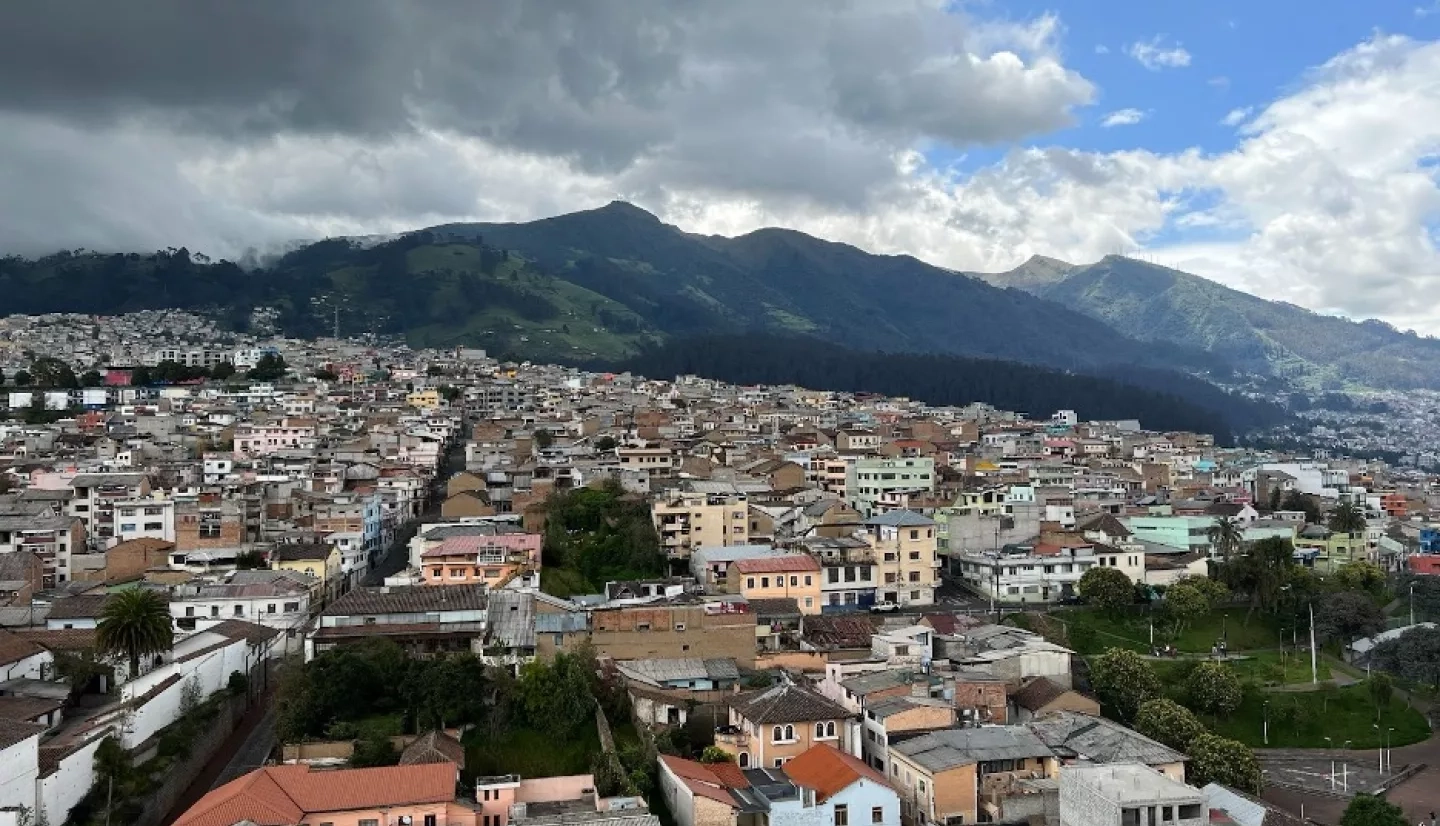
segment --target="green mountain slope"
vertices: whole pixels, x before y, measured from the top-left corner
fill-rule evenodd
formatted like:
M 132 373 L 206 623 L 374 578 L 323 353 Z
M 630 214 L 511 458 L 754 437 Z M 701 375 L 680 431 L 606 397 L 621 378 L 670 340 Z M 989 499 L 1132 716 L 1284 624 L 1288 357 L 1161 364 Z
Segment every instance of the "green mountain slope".
M 1141 344 L 1084 315 L 1018 290 L 998 289 L 906 256 L 883 256 L 787 230 L 765 229 L 734 238 L 688 234 L 629 204 L 615 203 L 603 208 L 520 224 L 459 224 L 431 228 L 437 237 L 483 238 L 485 243 L 517 252 L 546 272 L 625 304 L 656 329 L 672 334 L 753 330 L 807 334 L 856 349 L 941 353 L 1011 359 L 1069 369 L 1125 364 L 1205 366 L 1204 356 L 1172 347 Z
M 1338 389 L 1348 386 L 1395 388 L 1440 388 L 1440 340 L 1418 337 L 1377 321 L 1356 322 L 1315 313 L 1289 304 L 1265 300 L 1188 273 L 1118 256 L 1109 256 L 1092 265 L 1075 267 L 1057 278 L 1034 278 L 1029 263 L 1010 273 L 976 276 L 996 285 L 1010 284 L 1084 313 L 1133 338 L 1206 350 L 1242 369 L 1280 377 L 1311 388 Z

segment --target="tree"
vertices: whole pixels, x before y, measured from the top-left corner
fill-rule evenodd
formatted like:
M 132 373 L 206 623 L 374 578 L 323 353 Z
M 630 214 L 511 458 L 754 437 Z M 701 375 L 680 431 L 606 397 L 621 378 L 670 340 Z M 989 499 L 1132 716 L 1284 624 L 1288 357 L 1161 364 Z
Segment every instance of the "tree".
M 153 372 L 149 367 L 139 366 L 134 369 L 131 373 L 130 384 L 133 386 L 148 386 L 155 383 L 156 378 Z
M 28 371 L 21 369 L 14 374 L 13 381 L 16 387 L 29 387 L 33 385 L 33 379 L 31 375 Z
M 239 570 L 256 570 L 268 568 L 269 564 L 265 554 L 257 550 L 243 551 L 235 557 L 235 567 Z
M 33 361 L 28 372 L 35 386 L 47 389 L 71 389 L 79 387 L 79 382 L 72 368 L 62 360 L 52 357 L 42 357 Z
M 1133 603 L 1134 592 L 1131 580 L 1122 572 L 1114 567 L 1092 567 L 1083 574 L 1076 587 L 1081 598 L 1088 604 L 1108 613 L 1114 613 Z
M 286 374 L 287 368 L 285 361 L 279 354 L 266 352 L 257 362 L 254 367 L 247 371 L 247 378 L 257 381 L 271 382 L 281 379 Z
M 1372 700 L 1379 710 L 1388 706 L 1393 696 L 1394 690 L 1393 682 L 1389 675 L 1380 672 L 1372 674 L 1366 681 L 1367 688 Z
M 141 657 L 168 652 L 173 644 L 173 629 L 168 605 L 164 598 L 154 591 L 136 588 L 110 596 L 102 609 L 97 629 L 97 644 L 102 651 L 128 657 L 130 678 L 138 677 Z
M 354 745 L 354 749 L 348 763 L 351 768 L 362 768 L 392 766 L 399 764 L 400 755 L 389 737 L 376 734 L 370 734 L 364 738 L 356 741 Z
M 1278 537 L 1270 537 L 1253 543 L 1247 552 L 1230 564 L 1221 566 L 1220 575 L 1231 588 L 1251 595 L 1252 609 L 1271 611 L 1275 609 L 1295 567 L 1293 547 L 1289 540 Z
M 551 663 L 531 662 L 522 667 L 517 686 L 517 692 L 526 715 L 531 724 L 554 737 L 561 738 L 569 736 L 580 726 L 592 718 L 596 707 L 594 690 L 595 672 L 581 655 L 570 653 L 559 653 Z
M 1324 642 L 1336 641 L 1346 643 L 1376 635 L 1386 627 L 1382 610 L 1369 595 L 1355 591 L 1340 591 L 1323 598 L 1316 610 L 1315 617 L 1315 628 L 1317 636 Z
M 1274 486 L 1270 490 L 1268 501 L 1269 510 L 1273 512 L 1281 509 L 1281 501 L 1282 491 L 1278 486 Z
M 733 762 L 735 758 L 729 753 L 713 745 L 704 747 L 698 762 L 709 764 L 728 762 Z
M 1229 516 L 1220 516 L 1207 530 L 1207 535 L 1212 547 L 1220 556 L 1222 563 L 1229 563 L 1231 559 L 1239 550 L 1243 542 L 1243 527 L 1239 521 Z
M 1281 509 L 1288 511 L 1304 511 L 1306 522 L 1312 524 L 1319 524 L 1321 520 L 1321 514 L 1320 509 L 1314 498 L 1306 495 L 1297 490 L 1291 490 L 1285 496 Z
M 1378 597 L 1385 589 L 1385 573 L 1379 566 L 1372 562 L 1357 560 L 1339 566 L 1334 573 L 1334 580 L 1341 590 L 1364 592 Z
M 608 452 L 615 449 L 617 445 L 617 441 L 612 436 L 606 435 L 596 440 L 595 445 L 595 449 L 599 452 Z
M 1091 684 L 1101 702 L 1111 707 L 1123 721 L 1132 720 L 1146 701 L 1160 697 L 1162 693 L 1162 685 L 1152 666 L 1137 653 L 1125 649 L 1111 648 L 1094 659 L 1091 665 Z
M 1340 821 L 1340 826 L 1409 826 L 1409 822 L 1401 808 L 1379 796 L 1361 792 L 1354 795 L 1345 810 Z
M 80 376 L 79 381 L 82 387 L 98 387 L 103 384 L 104 378 L 100 372 L 92 369 L 87 371 Z
M 216 364 L 211 368 L 210 373 L 211 378 L 221 381 L 227 380 L 235 375 L 236 369 L 233 363 L 227 361 L 223 361 Z
M 549 431 L 543 428 L 535 429 L 533 436 L 534 444 L 537 449 L 542 450 L 549 448 L 554 443 L 554 437 Z
M 312 374 L 312 377 L 320 381 L 333 382 L 339 380 L 339 375 L 333 371 L 325 368 L 315 370 Z
M 1421 626 L 1408 629 L 1396 639 L 1383 641 L 1371 653 L 1371 662 L 1374 666 L 1412 681 L 1440 689 L 1440 630 Z
M 1177 622 L 1177 631 L 1182 627 L 1204 616 L 1214 609 L 1228 594 L 1228 590 L 1223 584 L 1205 577 L 1186 577 L 1177 581 L 1166 590 L 1164 597 L 1164 611 Z
M 1327 523 L 1328 528 L 1332 531 L 1345 534 L 1352 538 L 1364 530 L 1367 524 L 1363 512 L 1354 504 L 1348 501 L 1339 503 L 1330 513 Z
M 1190 760 L 1187 771 L 1187 781 L 1198 788 L 1212 782 L 1232 787 L 1248 793 L 1257 794 L 1261 792 L 1262 778 L 1259 764 L 1252 750 L 1240 742 L 1205 733 L 1196 737 L 1191 741 L 1188 753 Z
M 1142 734 L 1177 750 L 1186 751 L 1194 738 L 1206 732 L 1205 727 L 1191 711 L 1170 699 L 1159 698 L 1145 701 L 1140 707 L 1134 721 L 1134 729 Z
M 1186 692 L 1190 705 L 1202 712 L 1227 717 L 1239 707 L 1243 698 L 1243 689 L 1240 679 L 1230 667 L 1220 662 L 1206 661 L 1197 665 L 1191 672 L 1186 682 Z

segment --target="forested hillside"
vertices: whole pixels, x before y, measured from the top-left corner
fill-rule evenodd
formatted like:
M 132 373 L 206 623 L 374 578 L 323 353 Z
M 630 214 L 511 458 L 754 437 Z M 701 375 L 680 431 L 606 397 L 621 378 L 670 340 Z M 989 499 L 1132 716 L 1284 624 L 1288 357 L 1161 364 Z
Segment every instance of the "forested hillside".
M 1025 365 L 950 356 L 855 351 L 807 338 L 759 335 L 709 336 L 673 340 L 664 346 L 652 348 L 613 367 L 657 378 L 694 374 L 740 384 L 791 384 L 811 388 L 905 396 L 937 405 L 961 405 L 978 401 L 1037 417 L 1047 417 L 1058 409 L 1075 409 L 1082 419 L 1138 419 L 1149 429 L 1206 432 L 1228 440 L 1235 433 L 1273 424 L 1285 415 L 1278 407 L 1229 395 L 1201 381 L 1167 374 L 1134 374 L 1133 382 L 1162 382 L 1159 390 L 1124 381 L 1124 371 L 1116 367 L 1113 378 L 1074 374 Z

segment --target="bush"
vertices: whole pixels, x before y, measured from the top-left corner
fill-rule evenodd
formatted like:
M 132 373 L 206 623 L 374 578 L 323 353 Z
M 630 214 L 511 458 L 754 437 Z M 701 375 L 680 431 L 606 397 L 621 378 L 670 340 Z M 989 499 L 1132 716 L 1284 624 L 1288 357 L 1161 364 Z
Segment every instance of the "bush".
M 709 764 L 727 762 L 733 762 L 733 756 L 727 752 L 715 746 L 707 746 L 702 751 L 699 762 Z
M 1206 732 L 1205 727 L 1190 710 L 1169 699 L 1160 698 L 1147 701 L 1141 705 L 1134 721 L 1135 731 L 1180 751 L 1186 751 L 1195 738 Z
M 359 768 L 393 766 L 398 764 L 400 755 L 388 737 L 369 737 L 356 742 L 354 751 L 349 761 L 350 768 Z
M 1091 684 L 1099 699 L 1108 706 L 1124 721 L 1133 720 L 1139 709 L 1146 701 L 1160 697 L 1162 693 L 1162 685 L 1152 666 L 1137 653 L 1123 649 L 1112 648 L 1094 659 L 1091 665 Z
M 237 670 L 232 672 L 227 681 L 227 690 L 233 696 L 239 696 L 245 694 L 248 690 L 248 678 L 240 671 Z
M 1191 706 L 1203 712 L 1228 717 L 1240 706 L 1244 695 L 1242 684 L 1234 670 L 1222 663 L 1206 661 L 1196 666 L 1186 681 L 1186 690 Z

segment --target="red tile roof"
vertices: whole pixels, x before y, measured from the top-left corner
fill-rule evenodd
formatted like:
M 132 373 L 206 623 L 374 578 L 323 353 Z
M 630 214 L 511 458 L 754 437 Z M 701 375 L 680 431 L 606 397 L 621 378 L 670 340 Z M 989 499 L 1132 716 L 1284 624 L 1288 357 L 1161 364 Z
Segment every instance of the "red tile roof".
M 428 803 L 450 802 L 455 799 L 457 768 L 451 762 L 420 765 L 326 771 L 314 771 L 304 765 L 286 765 L 261 768 L 208 793 L 177 820 L 173 826 L 227 826 L 246 821 L 262 826 L 285 826 L 301 822 L 309 815 Z
M 750 784 L 739 767 L 733 763 L 727 762 L 704 764 L 670 755 L 660 755 L 660 761 L 695 794 L 735 807 L 737 803 L 727 790 L 748 788 Z
M 731 566 L 739 572 L 745 574 L 758 573 L 818 572 L 820 567 L 817 561 L 807 554 L 791 554 L 776 557 L 744 559 L 735 561 Z
M 858 780 L 866 779 L 888 787 L 885 778 L 865 763 L 828 745 L 822 744 L 813 747 L 784 765 L 784 772 L 794 783 L 817 791 L 817 801 L 823 801 L 844 790 Z

